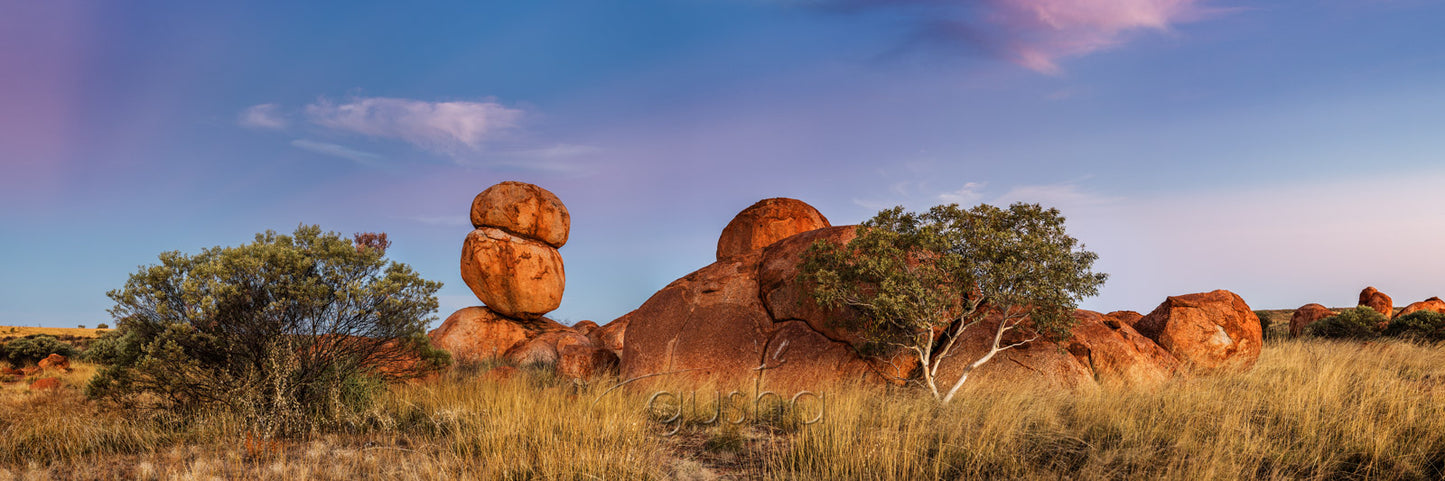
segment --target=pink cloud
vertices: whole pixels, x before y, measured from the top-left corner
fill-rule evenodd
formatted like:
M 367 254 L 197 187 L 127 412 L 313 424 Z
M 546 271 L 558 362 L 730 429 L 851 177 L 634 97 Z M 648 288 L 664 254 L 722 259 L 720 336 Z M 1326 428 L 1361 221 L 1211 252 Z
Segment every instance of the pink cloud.
M 1168 31 L 1172 25 L 1203 19 L 1209 12 L 1200 5 L 1201 0 L 993 0 L 990 22 L 1003 28 L 1005 36 L 1002 47 L 1015 63 L 1039 72 L 1053 74 L 1059 71 L 1058 61 L 1064 58 L 1080 56 L 1122 44 L 1130 33 L 1147 30 Z
M 425 149 L 445 153 L 454 153 L 479 149 L 484 141 L 494 138 L 501 132 L 516 127 L 524 114 L 522 110 L 505 107 L 492 101 L 478 102 L 461 101 L 433 102 L 399 98 L 356 98 L 344 104 L 336 104 L 324 99 L 307 106 L 304 110 L 312 122 L 323 127 L 375 137 L 398 139 Z

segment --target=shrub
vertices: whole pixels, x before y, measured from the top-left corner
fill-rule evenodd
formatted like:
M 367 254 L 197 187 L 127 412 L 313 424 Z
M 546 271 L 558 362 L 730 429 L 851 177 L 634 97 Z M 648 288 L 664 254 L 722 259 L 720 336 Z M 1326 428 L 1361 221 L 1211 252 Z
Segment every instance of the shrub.
M 1420 341 L 1433 342 L 1445 341 L 1445 313 L 1426 310 L 1411 313 L 1391 320 L 1384 333 L 1389 336 L 1408 338 Z
M 109 329 L 110 326 L 106 323 L 101 323 L 97 324 L 96 329 L 102 330 Z
M 1355 309 L 1345 311 L 1337 315 L 1322 319 L 1310 325 L 1308 329 L 1311 335 L 1324 338 L 1337 339 L 1371 339 L 1379 336 L 1378 325 L 1387 321 L 1383 315 L 1368 306 L 1359 306 Z
M 422 279 L 406 265 L 385 260 L 383 248 L 358 248 L 349 240 L 304 224 L 289 236 L 268 232 L 256 235 L 255 242 L 236 247 L 213 247 L 193 256 L 171 251 L 160 255 L 161 264 L 143 267 L 128 279 L 124 288 L 108 293 L 117 305 L 110 310 L 119 327 L 96 342 L 89 357 L 108 366 L 96 374 L 87 388 L 87 395 L 133 406 L 159 408 L 186 413 L 204 409 L 220 409 L 240 414 L 252 429 L 267 435 L 303 433 L 339 424 L 364 407 L 385 383 L 425 375 L 450 362 L 446 353 L 430 347 L 424 332 L 438 303 L 434 295 L 442 284 Z
M 1263 311 L 1254 311 L 1254 312 L 1260 321 L 1261 327 L 1261 331 L 1266 338 L 1271 337 L 1270 326 L 1271 328 L 1272 321 L 1270 313 Z
M 40 334 L 36 334 L 11 340 L 0 349 L 0 354 L 14 366 L 18 366 L 24 364 L 35 363 L 51 354 L 58 354 L 69 357 L 74 356 L 76 352 L 74 347 L 52 336 Z

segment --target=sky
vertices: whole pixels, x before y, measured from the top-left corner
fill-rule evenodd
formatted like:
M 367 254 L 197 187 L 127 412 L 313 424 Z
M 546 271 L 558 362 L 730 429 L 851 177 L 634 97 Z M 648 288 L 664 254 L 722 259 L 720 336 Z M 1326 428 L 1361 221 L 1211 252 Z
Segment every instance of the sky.
M 735 214 L 764 197 L 793 197 L 815 206 L 836 225 L 855 224 L 895 204 L 919 211 L 938 204 L 1034 202 L 1062 209 L 1069 232 L 1101 257 L 1094 267 L 1111 278 L 1084 309 L 1149 311 L 1170 295 L 1230 288 L 1255 308 L 1294 308 L 1310 302 L 1349 307 L 1367 284 L 1378 287 L 1401 305 L 1445 293 L 1445 17 L 1445 2 L 1417 0 L 709 0 L 390 2 L 0 1 L 0 313 L 0 325 L 64 326 L 110 322 L 108 292 L 163 252 L 248 243 L 260 231 L 290 232 L 303 223 L 342 233 L 384 231 L 395 242 L 388 256 L 443 284 L 435 325 L 455 309 L 480 304 L 461 280 L 458 263 L 472 197 L 501 180 L 529 181 L 556 193 L 572 213 L 572 234 L 563 249 L 567 289 L 554 320 L 607 322 L 639 306 L 664 285 L 712 262 L 718 234 Z

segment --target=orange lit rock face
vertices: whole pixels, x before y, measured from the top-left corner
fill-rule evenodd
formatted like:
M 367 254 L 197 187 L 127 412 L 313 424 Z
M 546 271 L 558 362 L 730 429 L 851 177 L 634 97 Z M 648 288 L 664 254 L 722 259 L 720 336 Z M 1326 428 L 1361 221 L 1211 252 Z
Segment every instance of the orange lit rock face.
M 457 311 L 447 318 L 442 325 L 428 334 L 433 345 L 451 352 L 454 361 L 475 361 L 501 357 L 506 351 L 539 333 L 542 326 L 548 326 L 549 320 L 543 318 L 536 323 L 524 323 L 504 317 L 484 307 L 468 307 Z
M 1304 334 L 1306 328 L 1311 324 L 1327 317 L 1335 315 L 1335 312 L 1318 303 L 1312 303 L 1300 307 L 1292 314 L 1290 322 L 1290 333 L 1291 337 L 1297 337 Z
M 526 319 L 535 319 L 557 308 L 560 304 L 565 285 L 565 278 L 562 259 L 557 250 L 543 243 L 515 236 L 496 228 L 482 227 L 469 234 L 464 243 L 461 260 L 461 274 L 464 281 L 481 301 L 494 311 L 505 316 Z
M 1158 308 L 1138 321 L 1134 327 L 1141 334 L 1153 340 L 1195 372 L 1209 372 L 1228 369 L 1248 369 L 1257 359 L 1262 347 L 1262 331 L 1259 319 L 1239 296 L 1227 290 L 1168 297 Z
M 1134 319 L 1132 315 L 1102 315 L 1094 311 L 1078 310 L 1074 315 L 1076 322 L 1071 339 L 1066 342 L 1066 349 L 1101 382 L 1114 381 L 1131 385 L 1154 385 L 1173 377 L 1180 366 L 1176 358 L 1150 339 L 1137 332 L 1127 320 Z
M 1409 304 L 1398 313 L 1395 317 L 1400 317 L 1415 312 L 1423 310 L 1445 313 L 1445 302 L 1438 297 L 1431 297 L 1430 299 Z
M 1393 314 L 1393 302 L 1390 297 L 1371 286 L 1363 290 L 1359 297 L 1358 305 L 1363 305 L 1371 308 L 1379 312 L 1387 318 L 1391 318 Z
M 491 227 L 498 228 L 519 236 L 537 240 L 554 247 L 562 247 L 568 240 L 570 225 L 570 214 L 556 195 L 538 186 L 526 183 L 509 181 L 497 184 L 483 191 L 474 198 L 470 213 L 471 224 L 475 227 Z
M 760 201 L 738 213 L 724 229 L 718 241 L 716 259 L 721 260 L 768 246 L 776 242 L 797 234 L 831 226 L 827 219 L 813 207 L 799 200 L 787 198 L 773 198 Z

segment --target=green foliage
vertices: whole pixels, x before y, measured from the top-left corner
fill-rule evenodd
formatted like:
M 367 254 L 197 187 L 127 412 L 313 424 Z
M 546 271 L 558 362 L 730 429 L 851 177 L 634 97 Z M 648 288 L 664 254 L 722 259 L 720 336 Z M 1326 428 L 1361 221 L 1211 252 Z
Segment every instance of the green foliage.
M 1309 325 L 1308 330 L 1313 336 L 1331 339 L 1372 339 L 1379 336 L 1378 325 L 1387 321 L 1383 315 L 1368 306 L 1359 306 L 1354 309 L 1345 311 L 1337 315 L 1325 318 Z
M 1001 332 L 1018 328 L 1031 334 L 1027 338 L 1067 338 L 1074 322 L 1072 315 L 1078 300 L 1094 295 L 1108 276 L 1090 271 L 1097 254 L 1087 251 L 1064 231 L 1064 218 L 1057 209 L 1045 209 L 1036 204 L 1017 203 L 1005 209 L 983 204 L 965 211 L 956 204 L 937 206 L 924 213 L 905 212 L 902 207 L 884 210 L 858 227 L 857 237 L 844 246 L 821 241 L 814 244 L 805 255 L 799 278 L 813 286 L 813 298 L 829 308 L 849 307 L 856 315 L 841 321 L 843 327 L 862 333 L 865 352 L 880 353 L 903 347 L 918 352 L 926 367 L 934 366 L 951 353 L 952 343 L 962 329 L 979 324 L 990 312 L 1002 318 L 994 328 Z M 932 389 L 931 369 L 923 369 L 925 380 Z
M 1445 313 L 1428 310 L 1420 310 L 1391 320 L 1383 333 L 1388 336 L 1407 338 L 1427 342 L 1436 342 L 1445 341 Z
M 74 356 L 76 352 L 75 348 L 69 344 L 61 341 L 52 336 L 41 334 L 34 334 L 24 337 L 11 340 L 0 347 L 0 358 L 7 360 L 14 366 L 19 366 L 23 364 L 32 364 L 52 354 L 58 354 L 69 357 Z
M 98 323 L 96 327 L 97 329 L 102 330 L 108 329 L 111 327 L 106 323 Z
M 1254 312 L 1260 321 L 1261 325 L 1261 331 L 1264 337 L 1271 337 L 1272 335 L 1270 329 L 1272 323 L 1271 314 L 1266 311 L 1260 311 L 1258 310 Z
M 235 247 L 213 247 L 193 256 L 171 251 L 160 255 L 160 264 L 143 267 L 126 281 L 125 288 L 108 293 L 117 304 L 110 310 L 119 327 L 94 343 L 87 358 L 109 365 L 93 377 L 86 394 L 130 405 L 191 412 L 200 409 L 221 409 L 239 413 L 255 428 L 266 433 L 295 433 L 337 423 L 364 406 L 384 383 L 425 375 L 450 362 L 446 353 L 430 346 L 424 332 L 438 303 L 434 295 L 442 284 L 422 279 L 406 265 L 384 260 L 384 249 L 358 248 L 349 240 L 304 224 L 289 236 L 266 231 L 251 243 Z

